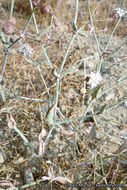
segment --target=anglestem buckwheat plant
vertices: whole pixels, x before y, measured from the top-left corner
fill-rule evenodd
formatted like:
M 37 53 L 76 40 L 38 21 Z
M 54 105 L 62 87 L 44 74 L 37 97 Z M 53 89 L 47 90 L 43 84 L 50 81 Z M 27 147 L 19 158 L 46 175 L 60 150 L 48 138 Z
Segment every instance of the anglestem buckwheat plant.
M 81 54 L 80 60 L 68 61 L 69 54 L 74 54 L 70 51 L 75 39 L 76 42 L 81 30 L 85 30 L 83 25 L 79 30 L 77 25 L 80 21 L 78 18 L 79 0 L 75 0 L 75 16 L 73 22 L 73 29 L 70 41 L 64 53 L 60 58 L 60 62 L 52 61 L 56 58 L 50 49 L 49 44 L 49 40 L 53 46 L 54 50 L 55 48 L 54 42 L 56 39 L 52 29 L 55 25 L 53 21 L 58 18 L 54 15 L 57 15 L 56 9 L 58 8 L 62 0 L 58 0 L 56 8 L 51 12 L 50 24 L 48 32 L 48 38 L 45 46 L 45 37 L 43 42 L 41 31 L 39 34 L 39 30 L 34 13 L 35 8 L 37 8 L 40 1 L 38 0 L 29 0 L 32 12 L 25 26 L 22 34 L 17 39 L 15 34 L 15 41 L 11 42 L 3 39 L 4 53 L 4 64 L 2 70 L 2 76 L 4 73 L 9 50 L 18 42 L 20 43 L 18 50 L 24 58 L 21 59 L 25 62 L 24 66 L 25 76 L 28 70 L 28 75 L 25 79 L 30 75 L 30 83 L 34 90 L 35 94 L 30 94 L 31 98 L 25 96 L 29 95 L 27 90 L 27 95 L 14 97 L 24 100 L 28 100 L 33 103 L 32 101 L 38 102 L 39 106 L 39 111 L 40 115 L 43 113 L 44 118 L 41 117 L 41 121 L 37 127 L 37 134 L 39 127 L 43 127 L 45 133 L 44 137 L 42 131 L 38 137 L 38 149 L 34 148 L 21 131 L 17 128 L 17 124 L 12 115 L 3 91 L 2 82 L 3 76 L 0 81 L 0 93 L 5 106 L 7 110 L 7 124 L 9 128 L 15 130 L 34 153 L 35 157 L 40 159 L 41 163 L 41 166 L 45 166 L 46 171 L 40 168 L 39 175 L 41 172 L 41 180 L 35 181 L 18 188 L 23 189 L 37 184 L 48 179 L 51 182 L 57 181 L 63 184 L 69 183 L 73 183 L 74 175 L 78 175 L 77 174 L 75 163 L 68 169 L 65 172 L 75 169 L 71 178 L 65 177 L 66 173 L 60 170 L 61 173 L 60 176 L 55 174 L 45 161 L 47 157 L 50 159 L 52 155 L 47 155 L 51 152 L 46 150 L 51 134 L 54 139 L 52 140 L 49 148 L 52 148 L 52 142 L 59 143 L 59 141 L 65 145 L 64 137 L 66 138 L 72 137 L 71 144 L 67 144 L 70 148 L 72 154 L 66 157 L 69 159 L 79 154 L 79 162 L 80 160 L 80 155 L 84 160 L 84 151 L 82 155 L 78 151 L 78 146 L 81 147 L 77 140 L 83 140 L 87 141 L 91 134 L 90 134 L 92 127 L 99 131 L 98 118 L 102 118 L 113 123 L 118 124 L 118 121 L 105 117 L 104 113 L 125 102 L 124 109 L 127 104 L 127 98 L 121 98 L 118 102 L 103 106 L 100 98 L 123 81 L 127 80 L 127 77 L 121 77 L 114 83 L 100 93 L 101 85 L 100 85 L 103 81 L 102 70 L 103 58 L 106 53 L 113 35 L 120 20 L 126 13 L 123 8 L 117 8 L 116 12 L 119 16 L 118 21 L 113 30 L 110 36 L 105 49 L 106 52 L 102 53 L 102 51 L 94 26 L 94 20 L 99 3 L 104 0 L 99 1 L 92 14 L 91 11 L 90 0 L 88 0 L 88 6 L 90 18 L 90 29 L 91 27 L 90 35 L 92 32 L 95 37 L 99 60 L 98 63 L 97 68 L 94 72 L 94 60 L 93 65 L 86 63 L 88 59 L 95 57 L 94 54 L 90 58 L 86 52 L 87 58 L 82 58 Z M 107 180 L 106 169 L 104 160 L 108 158 L 117 157 L 116 155 L 104 157 L 99 153 L 99 155 L 96 154 L 96 150 L 92 150 L 93 155 L 90 160 L 84 162 L 91 164 L 91 172 L 90 176 L 92 176 L 94 184 L 99 180 L 103 180 L 107 184 Z M 67 98 L 67 102 L 69 102 L 69 107 L 66 103 L 66 100 L 63 102 L 64 92 L 63 94 L 65 81 L 70 81 L 71 77 L 80 77 L 80 71 L 83 70 L 81 66 L 84 66 L 84 78 L 80 82 L 81 86 L 75 85 L 75 90 L 79 91 L 75 98 L 69 97 L 74 95 L 70 93 Z M 30 39 L 35 45 L 34 40 L 38 43 L 39 49 L 37 57 L 33 54 L 33 50 L 30 45 L 26 42 L 23 45 L 23 40 L 27 42 L 27 37 L 26 33 L 29 34 Z M 35 35 L 26 31 L 31 21 L 32 17 L 34 18 L 34 22 L 36 29 Z M 60 135 L 64 136 L 59 140 L 54 138 L 53 130 L 58 128 Z M 70 111 L 70 98 L 72 101 L 72 108 L 73 112 L 77 111 L 74 115 L 66 112 Z M 87 129 L 89 120 L 92 124 L 90 128 L 84 132 L 82 137 L 82 127 Z M 26 67 L 26 62 L 32 65 L 33 72 L 29 75 L 29 64 Z M 40 109 L 43 103 L 48 106 L 48 111 Z M 41 11 L 45 13 L 49 11 L 48 7 L 44 5 Z M 55 169 L 59 170 L 56 159 L 54 159 L 53 162 Z M 97 164 L 100 159 L 101 174 L 98 172 Z M 32 114 L 38 113 L 38 107 L 33 107 Z M 6 20 L 10 20 L 12 25 L 16 24 L 14 19 L 7 18 Z M 80 91 L 82 87 L 85 80 L 84 90 L 86 88 L 86 93 Z M 98 141 L 99 137 L 95 134 L 92 138 Z M 36 127 L 36 122 L 33 118 L 33 127 Z M 76 105 L 73 99 L 79 100 Z M 86 72 L 88 68 L 90 71 L 87 76 Z M 75 116 L 77 113 L 82 115 L 78 117 Z M 14 33 L 12 32 L 8 32 L 8 36 Z M 76 83 L 74 81 L 68 85 L 72 85 Z M 29 128 L 28 135 L 30 135 L 31 129 Z M 12 8 L 14 5 L 14 0 L 12 0 Z M 36 78 L 36 72 L 40 79 Z M 74 75 L 68 76 L 66 75 L 74 73 Z M 87 89 L 87 83 L 91 88 Z M 63 157 L 64 153 L 60 154 L 60 157 Z M 65 102 L 64 109 L 61 107 Z M 29 89 L 27 86 L 24 90 Z M 59 30 L 58 33 L 57 40 L 59 36 Z M 47 53 L 51 53 L 50 57 Z M 34 84 L 38 89 L 34 88 Z M 42 55 L 39 57 L 39 52 Z M 48 135 L 46 130 L 49 130 Z M 59 110 L 65 110 L 63 112 Z M 4 29 L 2 29 L 4 34 Z M 63 55 L 63 59 L 61 59 Z M 69 142 L 67 138 L 67 142 Z

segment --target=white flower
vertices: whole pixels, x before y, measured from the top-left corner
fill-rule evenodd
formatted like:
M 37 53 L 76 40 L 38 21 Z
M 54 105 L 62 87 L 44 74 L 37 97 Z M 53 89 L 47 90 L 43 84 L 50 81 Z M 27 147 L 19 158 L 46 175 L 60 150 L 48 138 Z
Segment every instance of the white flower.
M 87 76 L 90 78 L 88 82 L 89 85 L 93 88 L 97 86 L 102 80 L 103 79 L 100 73 L 101 72 L 95 72 L 97 73 L 92 72 Z
M 127 101 L 125 101 L 125 105 L 127 108 Z
M 31 56 L 33 54 L 33 50 L 29 44 L 25 43 L 26 44 L 22 44 L 18 49 L 18 53 L 19 51 L 24 57 L 29 56 Z
M 115 10 L 117 14 L 118 14 L 120 18 L 124 16 L 127 12 L 127 11 L 124 10 L 120 8 L 116 8 Z

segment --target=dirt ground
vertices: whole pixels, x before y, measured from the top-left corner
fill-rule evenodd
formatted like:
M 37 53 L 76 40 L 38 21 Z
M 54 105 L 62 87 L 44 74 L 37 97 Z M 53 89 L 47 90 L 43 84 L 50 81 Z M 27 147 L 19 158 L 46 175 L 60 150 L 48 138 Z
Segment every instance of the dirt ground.
M 36 180 L 41 180 L 43 176 L 47 176 L 47 169 L 45 165 L 52 166 L 55 176 L 61 176 L 72 180 L 78 186 L 69 189 L 94 189 L 96 184 L 111 184 L 127 184 L 127 178 L 126 174 L 127 170 L 127 108 L 122 100 L 127 97 L 127 81 L 123 80 L 127 75 L 127 58 L 126 54 L 127 44 L 126 36 L 127 32 L 127 14 L 123 17 L 113 37 L 108 49 L 108 53 L 103 56 L 102 78 L 103 76 L 102 87 L 100 91 L 101 96 L 94 101 L 88 112 L 90 114 L 97 112 L 104 106 L 106 106 L 105 112 L 101 116 L 91 117 L 82 121 L 76 135 L 68 136 L 62 132 L 61 127 L 67 131 L 71 128 L 74 132 L 80 120 L 66 121 L 75 118 L 80 117 L 89 104 L 92 90 L 85 79 L 87 74 L 95 70 L 99 60 L 95 39 L 88 25 L 90 23 L 87 4 L 87 0 L 80 0 L 79 3 L 78 27 L 84 26 L 82 33 L 76 37 L 66 61 L 63 72 L 64 72 L 76 63 L 80 63 L 77 69 L 62 78 L 58 106 L 65 119 L 60 115 L 57 116 L 60 123 L 54 130 L 45 148 L 45 152 L 43 156 L 44 163 L 39 158 L 35 157 L 32 151 L 15 131 L 8 128 L 7 123 L 7 113 L 1 97 L 0 104 L 0 152 L 3 152 L 4 161 L 0 166 L 0 180 L 7 180 L 20 189 L 40 189 L 44 190 L 49 189 L 68 189 L 70 188 L 58 182 L 48 183 L 48 181 L 38 182 Z M 17 50 L 20 44 L 16 44 L 13 49 L 9 52 L 4 78 L 5 82 L 3 89 L 10 109 L 19 129 L 37 150 L 38 142 L 38 137 L 41 131 L 43 131 L 43 140 L 45 140 L 51 127 L 45 119 L 45 115 L 48 110 L 51 99 L 47 94 L 41 77 L 37 69 L 32 63 L 28 63 L 24 58 Z M 58 0 L 46 0 L 41 3 L 50 7 L 50 13 L 40 13 L 41 5 L 35 10 L 38 26 L 47 29 L 42 38 L 42 43 L 45 47 L 50 33 L 51 37 L 50 42 L 46 51 L 54 67 L 58 72 L 73 31 L 72 22 L 75 12 L 75 0 L 62 0 L 55 13 L 55 18 L 51 28 L 47 28 L 50 24 L 52 14 L 57 6 Z M 94 17 L 94 24 L 101 51 L 103 52 L 110 34 L 114 27 L 117 19 L 114 15 L 114 9 L 121 6 L 121 0 L 115 0 L 107 1 L 105 0 L 98 5 L 97 11 Z M 30 13 L 29 1 L 20 1 L 16 0 L 14 8 L 14 16 L 17 20 L 16 29 L 16 34 L 18 35 L 19 30 L 23 30 Z M 56 89 L 56 80 L 44 56 L 43 56 L 40 68 L 52 98 Z M 26 35 L 22 43 L 29 43 L 33 49 L 33 59 L 38 62 L 43 53 L 37 40 L 32 40 Z M 1 4 L 6 11 L 7 15 L 9 15 L 10 0 L 6 2 L 1 0 Z M 4 55 L 2 43 L 0 41 L 0 64 L 2 70 L 3 59 Z M 98 0 L 90 0 L 92 13 L 97 5 Z M 31 33 L 35 33 L 35 28 L 32 21 L 27 31 Z M 30 182 L 27 178 L 35 182 L 36 185 L 22 186 Z M 127 8 L 127 1 L 125 1 L 125 11 Z M 93 186 L 89 188 L 85 186 L 89 184 Z M 29 97 L 34 99 L 27 99 L 24 97 Z M 80 187 L 80 184 L 84 184 L 84 187 Z M 1 12 L 0 19 L 3 19 Z M 37 99 L 44 101 L 35 101 Z M 104 185 L 101 189 L 105 189 Z M 113 85 L 115 87 L 110 89 Z

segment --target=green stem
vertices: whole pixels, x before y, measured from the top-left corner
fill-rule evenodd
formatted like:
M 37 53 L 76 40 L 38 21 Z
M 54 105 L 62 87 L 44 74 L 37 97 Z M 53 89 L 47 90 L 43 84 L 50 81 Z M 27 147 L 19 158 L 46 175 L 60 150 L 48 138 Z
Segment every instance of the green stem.
M 88 7 L 90 19 L 91 26 L 93 30 L 93 32 L 96 42 L 99 55 L 100 58 L 101 54 L 101 53 L 99 44 L 96 33 L 94 27 L 93 20 L 90 7 L 90 3 L 89 0 L 88 1 Z
M 37 66 L 37 68 L 39 72 L 39 73 L 44 85 L 48 95 L 50 97 L 49 91 L 47 87 L 46 83 L 41 71 L 40 66 Z
M 123 77 L 125 78 L 120 79 L 114 84 L 100 94 L 98 95 L 98 99 L 99 98 L 105 94 L 112 89 L 122 82 L 126 80 L 127 80 L 127 77 Z
M 105 48 L 104 52 L 106 52 L 108 48 L 112 38 L 115 32 L 118 25 L 121 20 L 120 16 L 117 20 L 113 30 L 110 35 Z M 102 64 L 103 62 L 101 58 L 99 65 L 98 63 L 97 67 L 97 71 L 100 72 L 101 70 Z M 123 0 L 121 8 L 122 9 L 124 5 L 125 1 L 126 0 Z
M 60 77 L 61 76 L 63 68 L 67 58 L 68 54 L 73 43 L 76 36 L 76 34 L 72 34 L 72 36 L 69 44 L 67 49 L 65 53 L 64 59 L 63 59 L 59 72 Z
M 46 59 L 47 59 L 47 61 L 52 71 L 53 67 L 53 66 L 49 58 L 45 49 L 42 44 L 40 44 L 44 54 Z
M 8 16 L 2 6 L 0 2 L 0 8 L 6 18 L 8 19 Z
M 4 74 L 7 61 L 8 53 L 6 52 L 4 56 L 4 60 L 3 61 L 1 74 L 3 77 L 3 73 Z
M 39 32 L 36 20 L 34 12 L 33 13 L 32 15 L 34 23 L 37 35 L 39 34 Z M 30 5 L 32 12 L 34 10 L 33 5 L 31 0 L 29 0 Z
M 56 91 L 55 102 L 55 106 L 56 104 L 54 111 L 54 120 L 53 125 L 50 130 L 48 135 L 47 135 L 46 139 L 44 143 L 47 144 L 49 137 L 50 139 L 51 134 L 54 129 L 56 125 L 56 121 L 57 109 L 58 100 L 60 89 L 59 91 L 60 83 L 60 79 L 58 76 L 56 83 Z M 61 66 L 59 70 L 59 76 L 63 75 L 62 74 L 62 71 L 68 55 L 72 44 L 74 41 L 76 35 L 73 33 L 69 44 L 65 53 Z M 76 0 L 76 4 L 75 15 L 75 19 L 77 16 L 76 17 L 78 9 L 78 7 L 77 9 L 78 3 L 77 4 L 78 0 Z M 47 56 L 47 60 L 48 60 L 48 56 L 45 54 Z M 43 50 L 44 52 L 44 47 Z M 51 65 L 50 66 L 51 68 Z
M 76 0 L 76 4 L 75 17 L 74 22 L 77 29 L 77 23 L 78 13 L 79 1 L 80 0 Z
M 94 100 L 95 99 L 92 99 L 87 108 L 84 112 L 82 116 L 83 117 L 85 118 L 88 111 L 92 104 L 93 104 Z M 77 132 L 82 122 L 82 120 L 80 120 L 77 127 L 76 128 Z

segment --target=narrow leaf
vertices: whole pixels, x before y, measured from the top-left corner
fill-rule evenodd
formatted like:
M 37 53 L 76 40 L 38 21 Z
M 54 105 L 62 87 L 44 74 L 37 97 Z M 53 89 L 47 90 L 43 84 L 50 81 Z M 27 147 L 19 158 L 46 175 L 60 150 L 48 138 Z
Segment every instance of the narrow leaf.
M 99 114 L 102 114 L 106 108 L 106 104 L 104 105 L 100 108 Z
M 100 85 L 96 87 L 93 89 L 92 95 L 92 99 L 96 98 L 98 93 L 102 86 L 103 85 Z
M 49 124 L 52 125 L 53 125 L 54 119 L 54 111 L 56 107 L 56 104 L 52 106 L 48 111 L 46 115 L 46 118 Z

